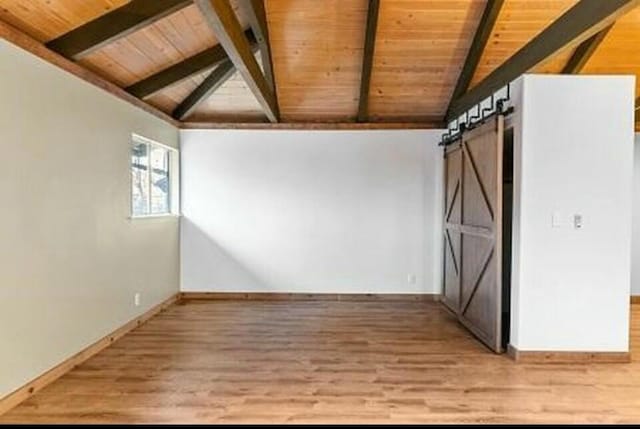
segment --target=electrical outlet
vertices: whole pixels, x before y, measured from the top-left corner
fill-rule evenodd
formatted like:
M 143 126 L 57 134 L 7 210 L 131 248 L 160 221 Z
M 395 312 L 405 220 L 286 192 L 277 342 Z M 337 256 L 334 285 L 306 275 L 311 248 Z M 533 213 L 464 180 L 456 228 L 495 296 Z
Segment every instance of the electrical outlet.
M 134 304 L 136 307 L 140 306 L 140 300 L 141 296 L 140 293 L 135 293 L 134 298 Z
M 416 282 L 416 275 L 414 274 L 410 274 L 407 276 L 407 280 L 408 284 L 415 284 Z

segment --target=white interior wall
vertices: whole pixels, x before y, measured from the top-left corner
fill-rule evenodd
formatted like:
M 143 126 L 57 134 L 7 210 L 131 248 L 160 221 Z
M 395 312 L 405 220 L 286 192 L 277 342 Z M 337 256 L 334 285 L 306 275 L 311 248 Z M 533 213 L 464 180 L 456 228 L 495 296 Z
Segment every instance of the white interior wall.
M 633 196 L 633 222 L 632 245 L 632 260 L 631 283 L 631 294 L 635 296 L 640 296 L 640 134 L 635 134 L 634 157 L 634 173 Z
M 181 134 L 182 160 L 182 208 L 181 245 L 182 291 L 343 293 L 440 293 L 442 152 L 436 144 L 442 132 L 430 131 L 291 131 L 183 130 Z
M 520 131 L 515 133 L 514 235 L 512 317 L 511 344 L 520 350 L 589 351 L 628 351 L 633 153 L 633 130 L 634 78 L 621 76 L 559 76 L 527 75 L 515 85 L 516 123 L 520 123 Z M 583 215 L 583 227 L 575 230 L 570 218 L 574 213 Z M 556 228 L 551 225 L 554 212 L 557 220 Z
M 0 199 L 0 332 L 0 398 L 11 392 L 178 291 L 179 275 L 178 219 L 172 218 L 133 221 L 128 219 L 130 203 L 130 135 L 134 132 L 174 147 L 178 146 L 178 132 L 174 127 L 39 59 L 0 39 Z M 134 306 L 133 295 L 141 292 L 141 307 Z

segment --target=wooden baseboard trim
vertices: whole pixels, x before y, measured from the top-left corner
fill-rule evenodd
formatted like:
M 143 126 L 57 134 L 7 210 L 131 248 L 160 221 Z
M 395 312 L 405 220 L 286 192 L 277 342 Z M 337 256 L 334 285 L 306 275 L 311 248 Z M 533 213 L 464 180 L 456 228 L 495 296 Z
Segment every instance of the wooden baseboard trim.
M 557 364 L 596 363 L 631 363 L 631 354 L 628 352 L 576 352 L 554 351 L 521 351 L 509 344 L 507 351 L 508 356 L 518 363 L 535 364 L 539 364 L 552 363 Z
M 396 301 L 431 302 L 439 300 L 439 295 L 431 294 L 335 294 L 329 293 L 325 294 L 319 293 L 244 293 L 206 292 L 181 292 L 181 300 L 242 300 L 265 301 L 350 301 L 354 302 L 389 301 Z
M 631 296 L 631 304 L 640 304 L 640 295 L 633 295 L 635 296 Z
M 131 331 L 156 315 L 179 300 L 181 294 L 176 294 L 171 297 L 116 330 L 72 356 L 56 366 L 3 398 L 0 398 L 0 416 L 27 399 L 71 370 L 75 367 L 84 362 L 110 345 Z

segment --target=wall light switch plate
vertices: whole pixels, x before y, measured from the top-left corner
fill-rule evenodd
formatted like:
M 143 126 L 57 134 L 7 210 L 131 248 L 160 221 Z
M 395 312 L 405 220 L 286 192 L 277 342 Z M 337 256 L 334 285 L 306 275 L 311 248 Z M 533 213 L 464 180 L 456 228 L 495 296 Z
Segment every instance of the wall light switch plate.
M 407 278 L 408 284 L 415 284 L 416 282 L 416 275 L 414 274 L 409 274 Z
M 556 211 L 552 213 L 552 228 L 561 228 L 564 224 L 563 215 L 560 211 Z
M 581 229 L 583 226 L 583 216 L 580 214 L 576 214 L 573 216 L 573 220 L 574 228 L 577 229 Z
M 134 296 L 134 304 L 136 307 L 140 306 L 140 293 L 136 293 Z

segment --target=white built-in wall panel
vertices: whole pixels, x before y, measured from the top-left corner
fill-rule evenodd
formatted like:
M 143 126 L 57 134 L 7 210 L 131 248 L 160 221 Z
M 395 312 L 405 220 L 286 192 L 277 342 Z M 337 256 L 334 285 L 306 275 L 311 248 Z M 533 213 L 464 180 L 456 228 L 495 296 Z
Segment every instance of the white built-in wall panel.
M 632 185 L 634 149 L 634 78 L 623 76 L 559 76 L 527 75 L 520 79 L 514 89 L 516 102 L 514 262 L 511 343 L 520 350 L 587 351 L 627 351 L 629 336 L 629 306 L 631 259 Z M 572 216 L 582 215 L 582 228 L 575 229 Z
M 632 260 L 631 283 L 631 293 L 635 296 L 640 296 L 640 134 L 636 134 L 634 149 L 634 173 L 633 196 L 633 223 L 632 246 Z

